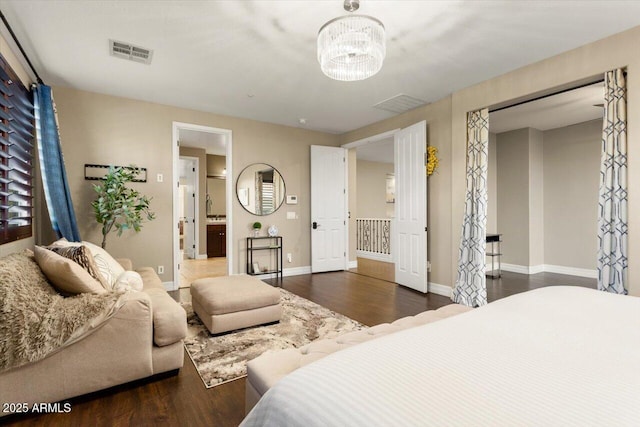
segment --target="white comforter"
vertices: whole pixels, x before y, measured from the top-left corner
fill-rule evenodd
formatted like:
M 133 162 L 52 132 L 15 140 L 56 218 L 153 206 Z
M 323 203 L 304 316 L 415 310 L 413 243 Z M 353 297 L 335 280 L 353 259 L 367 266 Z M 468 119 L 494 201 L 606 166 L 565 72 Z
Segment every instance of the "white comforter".
M 387 336 L 336 353 L 292 373 L 269 390 L 243 422 L 241 426 L 301 426 L 305 427 L 350 426 L 581 426 L 640 426 L 640 298 L 614 295 L 578 287 L 548 287 L 509 297 L 461 315 Z

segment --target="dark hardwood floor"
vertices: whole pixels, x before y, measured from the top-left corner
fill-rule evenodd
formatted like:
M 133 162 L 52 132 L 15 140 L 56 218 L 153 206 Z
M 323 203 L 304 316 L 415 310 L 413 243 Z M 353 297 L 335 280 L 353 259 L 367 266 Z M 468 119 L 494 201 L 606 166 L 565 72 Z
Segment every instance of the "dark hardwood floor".
M 502 278 L 492 279 L 487 276 L 487 297 L 489 302 L 515 294 L 542 287 L 563 285 L 584 287 L 596 289 L 597 284 L 597 280 L 595 279 L 567 275 L 552 273 L 540 273 L 532 275 L 527 275 L 502 271 Z
M 219 427 L 237 426 L 244 417 L 244 400 L 245 378 L 209 389 L 205 388 L 195 368 L 185 352 L 185 364 L 177 375 L 164 375 L 127 384 L 70 400 L 72 411 L 68 413 L 1 417 L 0 424 L 19 426 L 213 426 Z M 283 288 L 367 325 L 373 325 L 394 320 L 451 303 L 449 298 L 433 294 L 425 295 L 386 281 L 347 272 L 332 272 L 319 274 L 287 277 L 282 280 Z M 547 273 L 529 276 L 505 272 L 501 279 L 487 280 L 488 293 L 490 301 L 522 291 L 548 285 L 565 284 L 579 286 L 595 287 L 595 280 Z M 173 293 L 175 299 L 180 299 L 180 291 Z

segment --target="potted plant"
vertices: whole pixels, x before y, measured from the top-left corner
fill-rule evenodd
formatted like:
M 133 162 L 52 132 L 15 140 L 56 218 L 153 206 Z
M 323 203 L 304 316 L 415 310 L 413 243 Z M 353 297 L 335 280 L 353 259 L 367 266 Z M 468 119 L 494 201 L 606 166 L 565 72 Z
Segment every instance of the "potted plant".
M 254 222 L 252 226 L 254 233 L 255 237 L 258 237 L 261 229 L 262 228 L 262 224 L 259 222 Z
M 106 239 L 109 232 L 117 230 L 117 235 L 121 236 L 123 231 L 132 229 L 136 232 L 140 231 L 142 222 L 146 219 L 150 221 L 154 219 L 155 215 L 149 208 L 150 198 L 140 194 L 137 190 L 127 187 L 126 184 L 133 181 L 140 173 L 140 169 L 134 166 L 124 167 L 115 167 L 111 166 L 102 183 L 92 186 L 98 196 L 92 203 L 97 222 L 102 225 L 102 248 L 106 248 Z

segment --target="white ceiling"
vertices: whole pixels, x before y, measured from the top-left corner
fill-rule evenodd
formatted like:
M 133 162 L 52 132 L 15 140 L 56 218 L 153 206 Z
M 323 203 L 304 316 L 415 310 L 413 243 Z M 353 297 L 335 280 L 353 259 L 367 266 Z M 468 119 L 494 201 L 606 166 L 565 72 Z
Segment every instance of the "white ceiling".
M 316 37 L 318 29 L 328 20 L 344 14 L 341 0 L 309 1 L 172 1 L 0 0 L 0 7 L 45 83 L 246 118 L 337 133 L 355 129 L 394 115 L 371 107 L 376 103 L 402 93 L 431 103 L 455 91 L 520 67 L 622 31 L 640 24 L 640 1 L 574 1 L 552 0 L 524 1 L 386 1 L 362 0 L 359 13 L 372 15 L 383 22 L 387 30 L 387 57 L 380 73 L 362 82 L 340 82 L 329 79 L 321 73 L 316 58 Z M 153 62 L 147 66 L 108 55 L 109 38 L 153 49 Z M 299 118 L 306 118 L 306 125 L 299 124 Z
M 603 114 L 602 106 L 604 95 L 604 87 L 602 82 L 544 98 L 490 113 L 489 125 L 491 133 L 498 133 L 530 127 L 540 130 L 548 130 L 601 118 Z

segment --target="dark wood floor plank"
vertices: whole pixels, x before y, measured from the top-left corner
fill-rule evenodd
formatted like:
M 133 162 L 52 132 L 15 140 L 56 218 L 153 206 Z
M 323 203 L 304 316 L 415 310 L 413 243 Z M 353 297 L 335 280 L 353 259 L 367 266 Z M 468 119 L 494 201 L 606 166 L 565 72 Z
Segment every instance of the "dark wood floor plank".
M 244 398 L 245 380 L 241 379 L 209 389 L 205 388 L 191 361 L 185 352 L 185 364 L 177 375 L 165 376 L 142 380 L 71 400 L 72 412 L 67 414 L 55 414 L 0 417 L 0 423 L 15 426 L 213 426 L 221 427 L 237 426 L 244 417 Z M 449 298 L 433 294 L 426 295 L 392 283 L 361 275 L 345 272 L 285 277 L 282 282 L 283 288 L 369 326 L 394 320 L 451 303 Z M 529 276 L 505 272 L 501 279 L 487 280 L 488 295 L 490 301 L 522 291 L 548 285 L 565 285 L 595 287 L 595 280 L 545 273 Z M 176 292 L 171 295 L 179 300 L 181 292 Z

